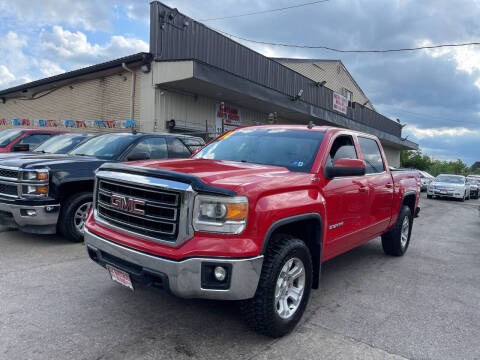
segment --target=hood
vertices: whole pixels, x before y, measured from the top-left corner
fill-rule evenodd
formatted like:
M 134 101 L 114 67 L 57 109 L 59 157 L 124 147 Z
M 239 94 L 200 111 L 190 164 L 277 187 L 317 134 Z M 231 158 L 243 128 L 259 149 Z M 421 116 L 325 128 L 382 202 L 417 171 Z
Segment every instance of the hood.
M 38 153 L 28 152 L 9 152 L 7 153 L 0 153 L 0 161 L 4 160 L 2 159 L 18 158 L 22 158 L 26 157 L 42 155 Z
M 177 159 L 179 160 L 147 161 L 129 163 L 129 165 L 140 166 L 153 169 L 161 169 L 193 175 L 198 177 L 207 184 L 213 186 L 217 186 L 233 190 L 239 192 L 247 191 L 251 192 L 267 190 L 271 191 L 277 188 L 310 185 L 312 176 L 310 173 L 306 173 L 292 172 L 283 167 L 256 164 L 239 162 L 204 159 Z
M 433 181 L 432 180 L 431 185 L 436 186 L 443 188 L 450 188 L 463 187 L 466 185 L 462 184 L 454 184 L 445 182 L 441 182 Z
M 74 168 L 78 169 L 85 168 L 97 167 L 106 162 L 106 161 L 94 157 L 80 156 L 75 156 L 75 157 L 63 154 L 56 154 L 54 155 L 38 155 L 21 158 L 0 159 L 0 166 L 4 166 L 31 169 L 45 168 L 56 169 L 65 169 Z

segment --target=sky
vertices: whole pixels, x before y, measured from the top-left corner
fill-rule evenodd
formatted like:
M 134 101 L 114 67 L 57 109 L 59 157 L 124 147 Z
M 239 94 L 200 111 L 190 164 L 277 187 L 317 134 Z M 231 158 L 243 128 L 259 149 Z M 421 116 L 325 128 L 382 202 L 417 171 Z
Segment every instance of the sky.
M 419 144 L 424 153 L 442 160 L 461 159 L 469 165 L 480 159 L 480 46 L 431 50 L 403 53 L 375 54 L 343 54 L 322 50 L 309 50 L 260 45 L 239 41 L 267 56 L 330 59 L 341 59 L 379 112 L 406 125 L 402 134 Z M 0 90 L 5 88 L 149 49 L 149 1 L 141 0 L 41 0 L 0 0 Z M 434 44 L 480 41 L 480 0 L 331 0 L 321 3 L 288 10 L 215 21 L 205 21 L 209 26 L 250 39 L 293 44 L 320 45 L 343 49 L 385 49 L 411 47 Z M 284 7 L 307 2 L 307 0 L 169 0 L 164 3 L 197 20 L 207 19 Z

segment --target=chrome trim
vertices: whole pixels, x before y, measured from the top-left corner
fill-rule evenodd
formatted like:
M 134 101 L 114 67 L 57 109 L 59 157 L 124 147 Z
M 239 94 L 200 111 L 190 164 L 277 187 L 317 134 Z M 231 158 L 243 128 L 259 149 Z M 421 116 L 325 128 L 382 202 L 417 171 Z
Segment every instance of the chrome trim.
M 97 170 L 94 191 L 94 217 L 95 221 L 104 226 L 128 235 L 144 239 L 169 246 L 176 247 L 189 240 L 193 237 L 194 231 L 191 219 L 193 218 L 194 198 L 196 193 L 192 188 L 190 184 L 160 178 L 156 178 L 142 175 L 119 172 Z M 132 184 L 137 184 L 141 188 L 148 191 L 148 188 L 155 190 L 165 190 L 178 192 L 178 209 L 175 220 L 171 220 L 173 225 L 176 225 L 177 236 L 176 239 L 169 239 L 160 237 L 153 237 L 129 230 L 112 223 L 99 214 L 97 210 L 99 203 L 97 200 L 99 182 L 104 180 L 132 187 Z M 139 227 L 141 230 L 154 232 L 156 231 L 150 229 Z M 126 226 L 135 228 L 136 226 L 126 222 Z M 171 234 L 160 232 L 166 236 L 175 234 L 175 232 Z M 147 199 L 142 199 L 149 203 L 152 202 Z M 122 222 L 118 220 L 112 219 L 116 222 Z M 130 216 L 130 213 L 124 213 Z
M 148 269 L 167 275 L 169 288 L 176 296 L 184 298 L 198 298 L 222 300 L 242 300 L 252 298 L 255 294 L 259 281 L 264 259 L 263 255 L 251 258 L 240 259 L 218 258 L 207 258 L 197 257 L 179 261 L 174 261 L 144 253 L 131 248 L 125 247 L 96 235 L 90 232 L 85 227 L 85 244 L 87 248 L 96 251 L 101 251 L 110 255 L 142 267 Z M 201 287 L 201 268 L 202 262 L 228 264 L 232 264 L 232 275 L 229 289 L 225 290 L 221 290 L 205 289 Z
M 145 218 L 149 220 L 156 221 L 161 220 L 176 221 L 177 219 L 177 209 L 175 208 L 169 208 L 148 204 L 148 206 L 159 208 L 172 210 L 174 213 L 173 218 L 168 218 L 159 216 L 157 217 L 149 215 L 143 214 L 145 215 L 137 215 L 132 213 L 119 210 L 118 209 L 103 201 L 98 201 L 98 204 L 109 210 L 113 211 L 126 215 L 138 218 Z M 99 192 L 103 193 L 102 191 Z M 134 198 L 137 199 L 139 198 Z
M 15 171 L 17 172 L 17 177 L 1 177 L 0 175 L 0 180 L 13 181 L 19 181 L 20 172 L 20 168 L 16 167 L 0 166 L 0 170 Z
M 178 206 L 178 202 L 179 194 L 174 194 L 166 192 L 160 192 L 152 190 L 148 190 L 142 189 L 143 191 L 159 193 L 168 195 L 173 196 L 171 195 L 175 196 L 175 203 L 169 203 L 153 200 L 151 200 L 135 196 L 131 196 L 136 199 L 151 203 L 155 203 L 161 206 L 165 205 L 174 207 Z M 114 185 L 116 185 L 115 183 L 107 181 L 102 180 L 101 179 L 99 187 L 103 183 Z M 111 191 L 100 189 L 101 192 L 107 195 L 113 194 L 113 192 Z M 139 188 L 125 184 L 121 186 L 128 188 L 137 190 Z M 123 194 L 117 193 L 119 195 L 124 195 L 128 196 L 127 194 Z
M 137 183 L 144 186 L 155 188 L 159 187 L 165 189 L 181 191 L 187 191 L 191 188 L 190 184 L 183 183 L 166 179 L 157 178 L 144 176 L 145 175 L 131 174 L 119 172 L 97 170 L 97 178 L 103 179 L 107 179 L 116 182 L 123 182 L 128 184 L 130 183 Z
M 165 235 L 174 235 L 176 231 L 176 224 L 174 223 L 168 223 L 162 222 L 160 223 L 171 225 L 173 226 L 173 231 L 171 232 L 167 232 L 159 230 L 155 230 L 150 228 L 143 227 L 138 225 L 126 222 L 119 220 L 107 215 L 103 214 L 99 214 L 97 209 L 95 209 L 94 212 L 96 216 L 100 216 L 100 217 L 114 222 L 115 223 L 123 224 L 127 227 L 134 228 L 145 231 L 157 233 Z M 126 229 L 119 227 L 104 221 L 104 223 L 108 223 L 109 228 L 114 226 L 119 229 L 123 229 L 124 232 Z M 130 215 L 128 216 L 132 216 L 134 215 Z M 137 234 L 140 235 L 142 234 Z

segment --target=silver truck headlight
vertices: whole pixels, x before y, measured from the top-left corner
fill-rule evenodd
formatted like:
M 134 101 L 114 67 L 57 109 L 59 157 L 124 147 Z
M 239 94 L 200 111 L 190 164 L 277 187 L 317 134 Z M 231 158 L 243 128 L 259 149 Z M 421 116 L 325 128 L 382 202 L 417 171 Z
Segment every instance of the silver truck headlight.
M 48 181 L 49 179 L 49 173 L 48 169 L 40 169 L 38 170 L 23 170 L 22 174 L 23 172 L 22 178 L 23 180 L 36 181 Z
M 243 196 L 230 197 L 203 195 L 197 195 L 195 199 L 193 218 L 193 226 L 195 231 L 212 233 L 235 234 L 241 233 L 246 228 L 248 213 L 248 199 Z

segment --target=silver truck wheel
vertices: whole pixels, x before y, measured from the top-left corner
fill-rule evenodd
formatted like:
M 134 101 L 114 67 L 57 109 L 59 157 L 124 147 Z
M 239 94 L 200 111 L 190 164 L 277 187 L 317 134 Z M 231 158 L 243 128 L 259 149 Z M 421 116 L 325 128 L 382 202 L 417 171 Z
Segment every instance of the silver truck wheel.
M 410 221 L 408 217 L 405 217 L 403 221 L 402 227 L 401 230 L 401 239 L 400 244 L 402 249 L 405 249 L 406 246 L 409 238 L 410 230 Z
M 77 209 L 74 216 L 74 225 L 76 229 L 80 234 L 84 234 L 84 228 L 88 213 L 92 205 L 92 202 L 88 202 L 81 204 Z
M 307 306 L 312 286 L 313 266 L 310 251 L 305 242 L 289 234 L 273 234 L 266 251 L 259 283 L 255 296 L 251 299 L 246 300 L 241 303 L 241 309 L 248 324 L 254 330 L 271 337 L 280 337 L 292 331 L 300 320 Z
M 298 258 L 292 258 L 286 262 L 281 271 L 276 282 L 275 297 L 275 308 L 279 316 L 283 319 L 287 319 L 291 318 L 298 308 L 302 300 L 305 286 L 305 268 L 303 262 Z

